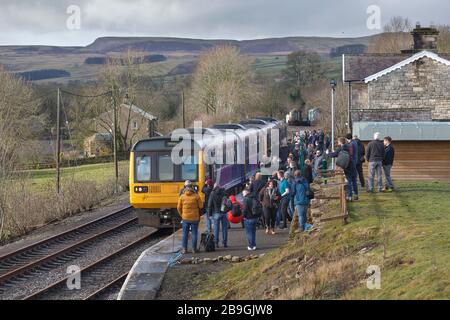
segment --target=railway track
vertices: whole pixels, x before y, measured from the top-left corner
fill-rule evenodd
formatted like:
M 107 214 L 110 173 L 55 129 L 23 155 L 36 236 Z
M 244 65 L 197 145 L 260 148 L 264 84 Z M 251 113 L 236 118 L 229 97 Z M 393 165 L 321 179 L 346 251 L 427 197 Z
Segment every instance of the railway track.
M 10 298 L 11 291 L 20 291 L 20 287 L 31 281 L 35 278 L 41 277 L 50 272 L 88 253 L 95 245 L 134 230 L 139 227 L 137 218 L 131 207 L 128 207 L 103 217 L 32 244 L 15 251 L 0 256 L 0 299 Z M 130 245 L 134 246 L 149 239 L 154 230 L 150 233 L 146 231 L 145 237 L 141 237 L 136 241 L 121 247 L 126 250 L 131 248 Z M 12 298 L 18 298 L 17 295 L 12 294 Z
M 163 237 L 167 236 L 168 230 L 159 230 L 138 239 L 120 249 L 101 258 L 80 270 L 80 288 L 71 290 L 68 288 L 67 284 L 74 276 L 67 276 L 50 284 L 44 288 L 33 293 L 23 298 L 25 300 L 86 300 L 107 298 L 117 294 L 126 278 L 134 262 L 143 250 L 154 244 Z

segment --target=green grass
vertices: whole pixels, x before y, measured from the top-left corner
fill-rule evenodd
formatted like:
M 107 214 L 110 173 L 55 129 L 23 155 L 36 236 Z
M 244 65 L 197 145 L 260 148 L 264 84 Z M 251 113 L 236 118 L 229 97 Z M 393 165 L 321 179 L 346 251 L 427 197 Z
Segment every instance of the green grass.
M 279 250 L 275 250 L 262 259 L 237 265 L 217 274 L 213 274 L 197 294 L 200 299 L 259 299 L 264 298 L 305 299 L 450 299 L 450 184 L 442 182 L 398 182 L 399 192 L 368 195 L 363 192 L 360 201 L 350 204 L 349 224 L 343 225 L 338 221 L 329 223 L 315 236 L 299 236 Z M 381 290 L 369 290 L 366 286 L 366 268 L 371 265 L 378 265 L 381 270 Z M 271 289 L 274 285 L 279 287 L 279 292 L 271 295 Z M 299 281 L 293 277 L 302 268 Z
M 415 299 L 450 298 L 450 184 L 435 182 L 405 182 L 400 184 L 399 192 L 378 194 L 362 197 L 362 201 L 352 204 L 350 208 L 352 213 L 352 224 L 347 228 L 368 228 L 372 226 L 383 228 L 383 221 L 386 225 L 387 241 L 387 257 L 381 272 L 382 286 L 381 290 L 367 290 L 360 288 L 356 288 L 349 293 L 349 297 L 369 299 Z M 383 256 L 383 248 L 377 248 L 372 255 Z
M 103 163 L 101 164 L 85 165 L 76 167 L 62 168 L 61 171 L 61 178 L 63 179 L 86 180 L 94 181 L 101 183 L 113 178 L 114 176 L 114 163 Z M 30 178 L 32 186 L 38 188 L 43 188 L 55 182 L 56 176 L 55 169 L 41 169 L 39 170 L 34 170 L 26 171 L 26 175 Z M 128 161 L 123 161 L 119 163 L 119 170 L 123 172 L 128 171 Z

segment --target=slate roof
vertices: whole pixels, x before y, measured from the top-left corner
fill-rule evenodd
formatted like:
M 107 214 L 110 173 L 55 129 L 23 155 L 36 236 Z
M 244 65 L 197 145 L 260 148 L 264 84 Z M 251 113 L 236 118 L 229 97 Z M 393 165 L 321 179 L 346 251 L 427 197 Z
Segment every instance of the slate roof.
M 413 54 L 360 54 L 356 55 L 352 54 L 343 55 L 343 79 L 345 82 L 356 81 L 362 81 L 371 76 L 381 72 L 394 66 L 414 56 Z M 446 60 L 450 60 L 450 54 L 438 54 L 439 57 Z

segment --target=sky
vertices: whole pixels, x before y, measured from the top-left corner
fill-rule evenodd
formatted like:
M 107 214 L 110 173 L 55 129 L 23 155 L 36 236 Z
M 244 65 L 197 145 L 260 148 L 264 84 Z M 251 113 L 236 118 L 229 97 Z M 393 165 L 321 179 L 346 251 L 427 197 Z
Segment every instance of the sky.
M 449 12 L 450 4 L 449 0 L 315 0 L 311 1 L 297 0 L 0 0 L 0 45 L 32 45 L 36 44 L 69 46 L 88 45 L 101 36 L 154 36 L 214 39 L 252 39 L 272 37 L 307 36 L 355 37 L 369 35 L 381 32 L 381 28 L 392 16 L 401 16 L 408 17 L 414 25 L 419 20 L 422 25 L 437 24 L 450 24 Z

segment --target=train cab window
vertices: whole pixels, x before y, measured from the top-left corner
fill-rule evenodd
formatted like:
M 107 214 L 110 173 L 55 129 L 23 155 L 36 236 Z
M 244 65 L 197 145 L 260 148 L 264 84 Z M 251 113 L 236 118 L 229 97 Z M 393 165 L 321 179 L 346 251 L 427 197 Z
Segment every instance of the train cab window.
M 174 178 L 174 166 L 170 155 L 160 155 L 158 158 L 159 178 L 160 181 L 166 181 L 173 180 Z
M 197 157 L 195 156 L 190 156 L 181 166 L 181 179 L 184 180 L 190 180 L 194 181 L 197 180 Z
M 137 181 L 141 181 L 143 182 L 152 180 L 151 179 L 151 157 L 149 156 L 140 156 L 136 158 L 136 177 Z

